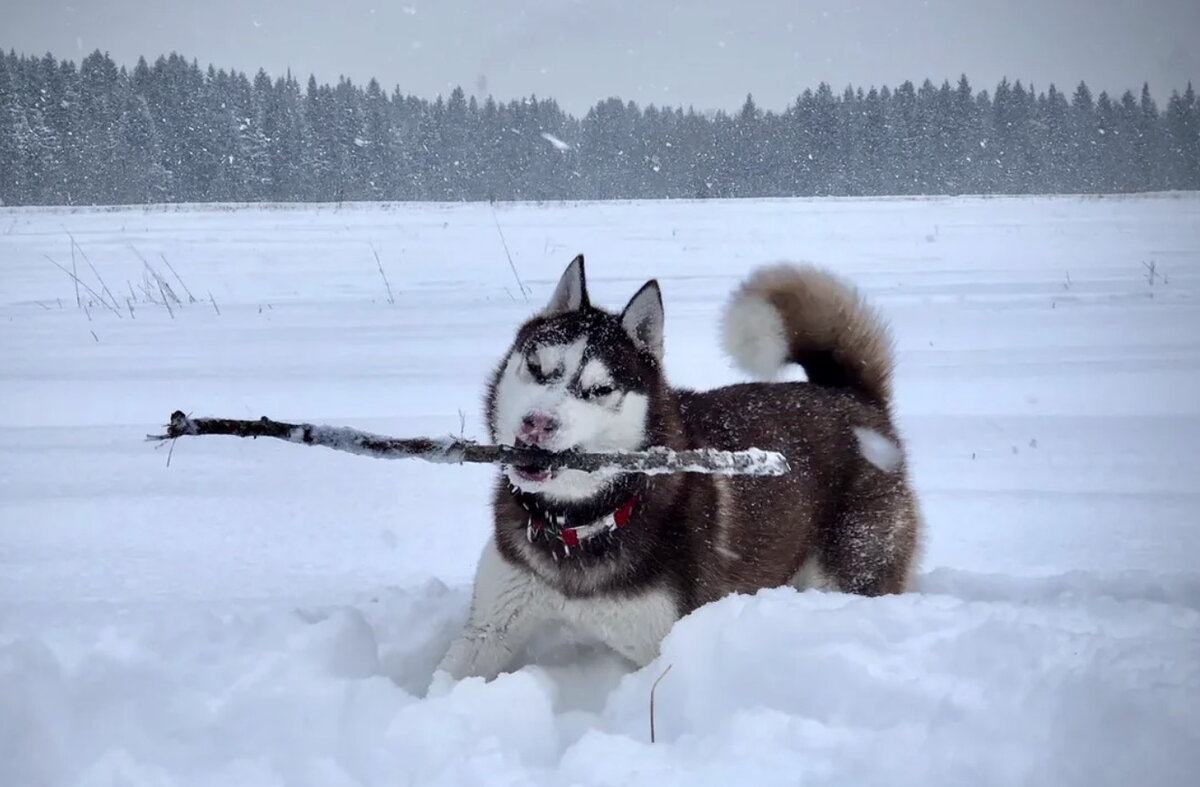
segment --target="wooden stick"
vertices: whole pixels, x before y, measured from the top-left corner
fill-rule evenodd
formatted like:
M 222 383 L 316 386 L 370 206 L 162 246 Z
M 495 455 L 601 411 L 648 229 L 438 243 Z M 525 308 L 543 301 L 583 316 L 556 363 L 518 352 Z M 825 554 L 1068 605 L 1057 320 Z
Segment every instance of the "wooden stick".
M 677 451 L 657 446 L 643 451 L 597 452 L 550 452 L 539 449 L 477 443 L 460 439 L 396 438 L 372 434 L 348 428 L 279 422 L 264 417 L 255 421 L 211 418 L 191 418 L 181 411 L 174 411 L 163 435 L 146 435 L 152 441 L 170 440 L 185 436 L 222 435 L 245 437 L 268 437 L 378 458 L 395 459 L 413 458 L 445 464 L 482 463 L 529 466 L 548 469 L 567 468 L 588 471 L 607 469 L 648 474 L 690 472 L 726 475 L 777 476 L 791 471 L 783 454 L 757 449 L 734 451 L 695 449 Z
M 659 684 L 670 670 L 673 665 L 668 665 L 653 683 L 650 692 L 650 741 L 652 744 L 656 742 L 655 717 L 655 694 Z

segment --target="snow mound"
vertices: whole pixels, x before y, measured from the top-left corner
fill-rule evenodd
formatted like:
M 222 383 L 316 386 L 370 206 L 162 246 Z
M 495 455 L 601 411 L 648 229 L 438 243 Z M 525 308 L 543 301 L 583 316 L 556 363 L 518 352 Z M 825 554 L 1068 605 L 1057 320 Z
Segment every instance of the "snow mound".
M 74 621 L 61 620 L 40 638 L 19 635 L 0 644 L 0 781 L 6 784 L 418 784 L 583 783 L 604 785 L 723 784 L 738 776 L 756 784 L 1129 784 L 1185 784 L 1200 765 L 1200 613 L 1193 604 L 1200 579 L 1183 577 L 1169 589 L 1083 575 L 1034 580 L 1008 593 L 987 578 L 955 571 L 920 578 L 941 592 L 872 599 L 784 589 L 724 598 L 683 619 L 666 638 L 660 660 L 637 672 L 608 652 L 569 642 L 493 682 L 434 679 L 435 665 L 465 613 L 468 592 L 434 583 L 321 609 L 258 608 L 218 615 L 205 609 L 88 607 Z M 670 665 L 656 695 L 657 744 L 649 743 L 649 686 Z

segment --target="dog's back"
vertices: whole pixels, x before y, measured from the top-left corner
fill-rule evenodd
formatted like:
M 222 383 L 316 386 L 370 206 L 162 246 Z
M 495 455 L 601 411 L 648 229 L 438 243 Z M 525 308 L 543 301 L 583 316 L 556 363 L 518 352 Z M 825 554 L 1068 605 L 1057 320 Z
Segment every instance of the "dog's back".
M 688 445 L 735 450 L 749 446 L 784 452 L 793 470 L 782 478 L 704 477 L 695 479 L 688 503 L 695 583 L 690 593 L 698 604 L 726 594 L 791 583 L 872 595 L 905 590 L 920 535 L 920 515 L 907 482 L 903 448 L 890 418 L 891 349 L 886 326 L 852 289 L 822 269 L 783 265 L 760 269 L 735 292 L 725 312 L 722 334 L 726 351 L 739 366 L 757 377 L 772 378 L 788 362 L 803 365 L 809 382 L 761 382 L 741 384 L 703 392 L 677 392 L 679 410 Z

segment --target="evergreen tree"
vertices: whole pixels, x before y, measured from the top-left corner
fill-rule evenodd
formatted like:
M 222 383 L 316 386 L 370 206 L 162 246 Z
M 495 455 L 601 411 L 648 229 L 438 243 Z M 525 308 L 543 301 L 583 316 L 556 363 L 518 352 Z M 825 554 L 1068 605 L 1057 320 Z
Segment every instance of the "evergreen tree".
M 80 159 L 87 164 L 81 167 L 72 178 L 80 195 L 89 203 L 112 204 L 118 201 L 118 192 L 122 191 L 121 181 L 128 175 L 118 157 L 121 108 L 119 104 L 121 75 L 115 64 L 108 56 L 96 51 L 83 59 L 79 72 L 79 92 L 82 117 L 87 118 L 90 128 L 81 136 Z M 46 195 L 30 200 L 36 202 L 52 202 L 56 200 Z M 65 202 L 67 195 L 57 195 Z
M 318 86 L 314 77 L 309 76 L 304 103 L 307 132 L 299 154 L 305 176 L 305 187 L 299 198 L 313 201 L 326 202 L 341 199 L 341 183 L 336 173 L 340 172 L 339 157 L 335 149 L 334 128 L 334 101 L 332 91 L 328 85 Z
M 946 120 L 942 121 L 946 139 L 945 176 L 943 182 L 943 191 L 953 194 L 971 192 L 974 181 L 972 174 L 976 169 L 980 151 L 979 145 L 980 135 L 974 94 L 964 73 L 960 78 L 949 101 Z
M 115 201 L 127 204 L 158 202 L 166 201 L 172 192 L 171 174 L 163 165 L 164 156 L 162 141 L 146 98 L 131 91 L 124 91 L 121 100 L 116 142 L 115 156 L 124 163 L 125 175 L 113 188 Z
M 1134 147 L 1138 174 L 1136 190 L 1151 190 L 1157 187 L 1161 188 L 1167 181 L 1164 161 L 1166 152 L 1164 142 L 1164 136 L 1160 121 L 1160 114 L 1157 106 L 1151 95 L 1148 84 L 1144 83 L 1141 92 L 1135 125 L 1136 140 Z
M 304 146 L 305 127 L 298 84 L 289 72 L 286 77 L 276 80 L 269 88 L 264 85 L 263 134 L 266 146 L 267 168 L 266 198 L 273 201 L 291 201 L 300 199 L 304 191 L 304 177 L 301 152 Z
M 21 136 L 26 121 L 18 96 L 15 71 L 17 67 L 15 54 L 6 55 L 0 54 L 0 205 L 16 204 L 26 201 L 29 187 L 25 163 L 25 141 Z
M 1072 99 L 1072 148 L 1071 169 L 1075 176 L 1069 187 L 1071 191 L 1095 191 L 1099 182 L 1099 154 L 1101 149 L 1099 127 L 1095 104 L 1090 90 L 1082 81 L 1077 87 Z
M 847 162 L 843 158 L 842 141 L 840 131 L 838 102 L 828 84 L 820 83 L 814 96 L 811 111 L 812 126 L 808 139 L 808 152 L 814 156 L 814 195 L 821 196 L 845 193 L 845 166 Z
M 1071 107 L 1065 95 L 1051 83 L 1044 101 L 1039 101 L 1039 114 L 1043 127 L 1040 134 L 1041 166 L 1040 172 L 1042 188 L 1050 192 L 1071 191 L 1075 179 L 1072 169 L 1076 156 L 1071 124 L 1073 117 Z
M 768 127 L 769 121 L 753 100 L 753 96 L 748 93 L 732 129 L 732 139 L 724 151 L 726 158 L 724 165 L 732 179 L 732 195 L 738 197 L 762 196 L 769 194 L 767 149 L 769 136 Z
M 1168 102 L 1166 114 L 1166 177 L 1168 189 L 1200 189 L 1200 111 L 1192 85 L 1189 83 L 1184 93 L 1173 92 Z

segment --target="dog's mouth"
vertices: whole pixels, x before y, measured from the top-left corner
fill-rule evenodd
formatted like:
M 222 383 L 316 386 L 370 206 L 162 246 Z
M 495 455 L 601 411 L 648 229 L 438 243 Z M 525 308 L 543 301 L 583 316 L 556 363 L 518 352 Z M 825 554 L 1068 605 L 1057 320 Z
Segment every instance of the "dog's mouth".
M 531 482 L 544 482 L 549 480 L 554 477 L 556 471 L 552 469 L 535 465 L 515 465 L 513 468 L 514 473 L 520 480 Z
M 551 467 L 549 463 L 529 463 L 513 465 L 512 469 L 515 476 L 522 481 L 533 482 L 543 482 L 553 479 L 558 473 L 558 468 Z M 522 440 L 518 439 L 514 442 L 515 447 L 522 449 L 538 449 L 538 447 Z M 555 452 L 541 450 L 548 455 Z

